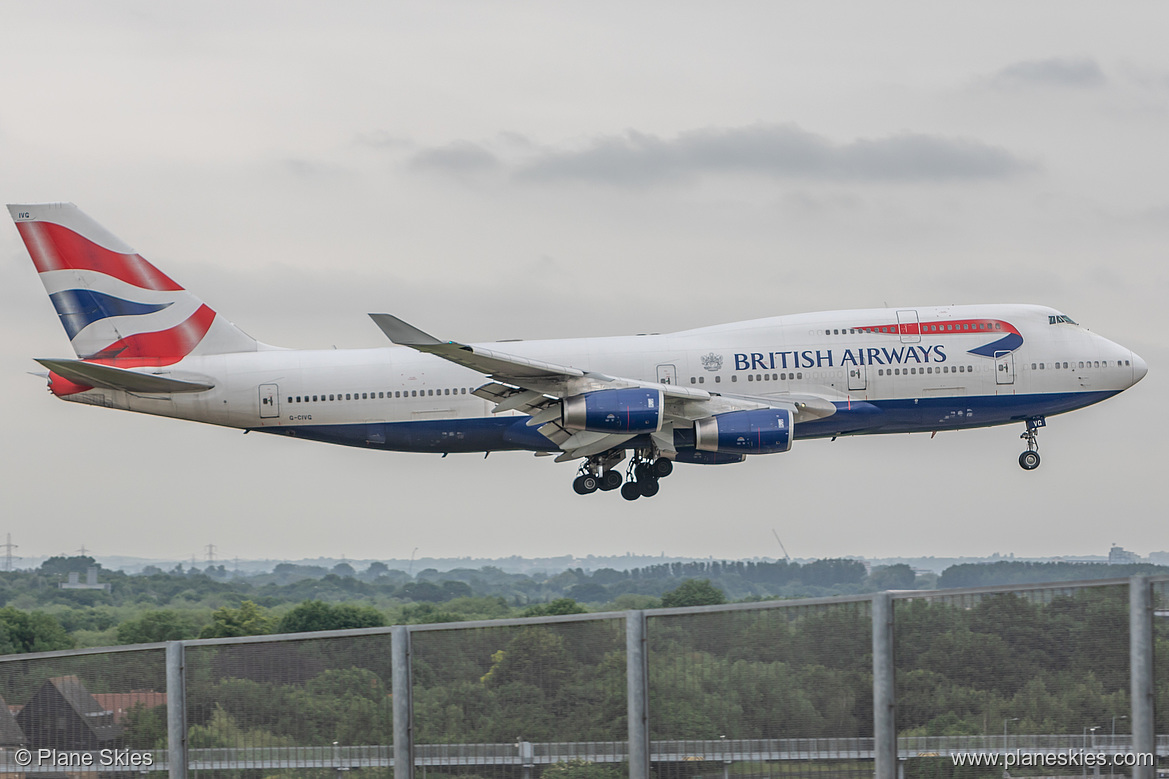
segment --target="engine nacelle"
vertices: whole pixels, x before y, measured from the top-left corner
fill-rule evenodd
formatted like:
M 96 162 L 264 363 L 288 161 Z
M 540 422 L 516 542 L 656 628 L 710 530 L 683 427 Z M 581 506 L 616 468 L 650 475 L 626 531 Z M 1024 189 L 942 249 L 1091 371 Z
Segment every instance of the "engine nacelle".
M 730 464 L 742 463 L 745 459 L 745 455 L 702 451 L 691 448 L 687 449 L 678 449 L 674 461 L 683 463 L 709 465 Z
M 637 433 L 656 432 L 661 429 L 662 421 L 663 394 L 661 390 L 641 388 L 599 390 L 565 398 L 562 403 L 562 421 L 564 426 L 570 429 L 609 433 Z
M 785 452 L 791 448 L 793 433 L 793 416 L 791 411 L 786 409 L 763 409 L 731 412 L 695 421 L 695 446 L 698 450 L 731 454 L 765 454 Z

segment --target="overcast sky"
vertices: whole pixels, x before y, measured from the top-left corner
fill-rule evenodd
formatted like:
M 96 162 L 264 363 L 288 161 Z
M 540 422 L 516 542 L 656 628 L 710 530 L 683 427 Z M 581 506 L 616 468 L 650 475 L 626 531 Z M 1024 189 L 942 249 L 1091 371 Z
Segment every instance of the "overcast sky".
M 275 345 L 310 348 L 383 346 L 367 311 L 389 311 L 439 336 L 468 341 L 663 332 L 743 319 L 826 309 L 995 302 L 1045 303 L 1143 356 L 1151 367 L 1146 381 L 1112 401 L 1051 420 L 1041 439 L 1044 466 L 1029 474 L 1017 467 L 1022 426 L 929 435 L 798 441 L 791 452 L 724 467 L 680 466 L 656 498 L 628 503 L 614 493 L 580 497 L 569 488 L 575 467 L 517 452 L 446 457 L 348 449 L 62 403 L 48 394 L 31 358 L 73 356 L 14 227 L 0 227 L 0 391 L 4 400 L 0 526 L 27 555 L 90 552 L 184 559 L 213 542 L 223 558 L 478 556 L 643 553 L 735 558 L 778 554 L 773 528 L 794 557 L 1105 553 L 1112 542 L 1143 554 L 1169 548 L 1163 488 L 1169 420 L 1163 319 L 1169 291 L 1169 6 L 1163 3 L 704 3 L 670 2 L 462 3 L 126 2 L 20 3 L 0 2 L 0 185 L 6 202 L 72 201 L 252 335 Z

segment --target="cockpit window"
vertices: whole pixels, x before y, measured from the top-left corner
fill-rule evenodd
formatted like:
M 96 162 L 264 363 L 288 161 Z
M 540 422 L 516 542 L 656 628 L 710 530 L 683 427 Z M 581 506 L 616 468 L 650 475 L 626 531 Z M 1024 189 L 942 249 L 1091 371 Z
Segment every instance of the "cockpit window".
M 1062 323 L 1074 325 L 1079 325 L 1069 317 L 1061 314 L 1062 315 L 1049 315 L 1049 324 L 1055 324 Z

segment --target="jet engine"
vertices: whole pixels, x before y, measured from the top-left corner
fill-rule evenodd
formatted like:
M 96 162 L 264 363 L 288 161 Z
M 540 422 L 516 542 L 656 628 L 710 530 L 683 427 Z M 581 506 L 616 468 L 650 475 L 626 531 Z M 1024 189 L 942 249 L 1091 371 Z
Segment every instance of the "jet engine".
M 766 409 L 729 412 L 695 421 L 695 446 L 697 450 L 730 454 L 765 454 L 785 452 L 791 448 L 793 437 L 793 415 L 789 409 Z
M 660 431 L 662 423 L 663 394 L 661 390 L 641 388 L 599 390 L 565 398 L 562 403 L 562 424 L 570 429 L 609 433 L 643 433 Z

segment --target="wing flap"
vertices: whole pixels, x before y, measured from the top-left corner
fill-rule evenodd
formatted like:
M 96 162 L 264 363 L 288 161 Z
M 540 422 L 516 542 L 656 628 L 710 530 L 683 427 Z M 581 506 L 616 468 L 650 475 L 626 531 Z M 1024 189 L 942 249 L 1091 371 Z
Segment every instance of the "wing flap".
M 176 379 L 155 374 L 149 374 L 80 360 L 58 359 L 35 359 L 43 366 L 63 378 L 81 385 L 145 394 L 164 394 L 202 392 L 213 388 L 215 384 Z

